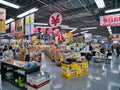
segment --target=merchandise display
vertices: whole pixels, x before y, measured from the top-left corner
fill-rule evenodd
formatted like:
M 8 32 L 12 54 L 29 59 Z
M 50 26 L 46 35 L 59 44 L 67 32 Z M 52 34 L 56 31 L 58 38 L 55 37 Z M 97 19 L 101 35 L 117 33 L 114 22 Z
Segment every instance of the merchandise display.
M 74 78 L 79 76 L 83 76 L 88 74 L 88 62 L 86 61 L 82 61 L 78 62 L 71 62 L 73 63 L 66 62 L 62 63 L 62 67 L 61 65 L 62 69 L 62 72 L 61 72 L 63 76 L 69 79 Z
M 9 61 L 2 62 L 1 64 L 1 68 L 2 72 L 1 70 L 2 74 L 1 72 L 3 81 L 4 79 L 8 81 L 14 85 L 15 85 L 22 89 L 25 89 L 26 80 L 27 76 L 26 75 L 30 73 L 35 72 L 40 70 L 40 64 L 38 63 L 32 63 L 28 65 L 28 63 L 24 61 L 9 60 Z
M 120 0 L 0 0 L 0 90 L 98 90 L 120 90 L 120 81 L 119 77 L 120 69 L 120 13 L 119 15 Z
M 27 81 L 26 86 L 27 84 L 27 90 L 50 90 L 50 74 L 46 72 L 42 71 L 33 73 L 27 75 Z

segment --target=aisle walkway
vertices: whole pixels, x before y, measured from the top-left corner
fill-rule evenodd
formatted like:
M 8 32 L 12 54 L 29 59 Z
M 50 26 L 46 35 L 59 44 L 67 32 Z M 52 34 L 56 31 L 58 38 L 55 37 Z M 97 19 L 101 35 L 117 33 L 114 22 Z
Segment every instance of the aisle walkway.
M 108 64 L 98 63 L 99 64 L 93 63 L 93 61 L 90 62 L 89 67 L 89 74 L 86 76 L 80 77 L 73 79 L 68 80 L 68 79 L 62 77 L 61 74 L 61 68 L 56 66 L 54 62 L 51 62 L 51 60 L 49 60 L 45 55 L 42 62 L 42 70 L 46 70 L 46 71 L 50 72 L 52 81 L 51 84 L 52 84 L 51 86 L 51 90 L 119 90 L 120 86 L 120 72 L 119 74 L 120 68 L 120 58 L 118 58 L 114 56 L 114 58 L 111 64 Z
M 114 57 L 114 58 L 111 64 L 104 64 L 102 63 L 94 64 L 93 61 L 90 62 L 89 67 L 89 74 L 86 76 L 80 77 L 73 79 L 68 80 L 68 79 L 62 77 L 61 74 L 61 68 L 55 65 L 55 63 L 50 61 L 44 54 L 43 56 L 42 64 L 41 68 L 42 70 L 50 72 L 51 76 L 51 90 L 120 90 L 119 87 L 120 89 L 120 72 L 119 74 L 120 68 L 120 58 Z M 7 82 L 3 82 L 3 90 L 19 90 L 18 88 L 14 87 L 14 86 Z

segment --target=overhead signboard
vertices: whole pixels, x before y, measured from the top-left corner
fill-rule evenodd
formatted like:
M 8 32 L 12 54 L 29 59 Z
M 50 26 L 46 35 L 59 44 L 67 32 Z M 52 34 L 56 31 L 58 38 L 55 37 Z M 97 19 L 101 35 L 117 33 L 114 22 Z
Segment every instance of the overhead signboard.
M 100 16 L 100 27 L 106 27 L 111 26 L 109 27 L 114 26 L 112 27 L 116 26 L 120 26 L 120 14 L 114 14 L 110 15 Z
M 62 19 L 63 19 L 61 14 L 57 12 L 56 12 L 52 14 L 49 19 L 49 25 L 54 28 L 55 28 L 61 25 L 62 21 Z

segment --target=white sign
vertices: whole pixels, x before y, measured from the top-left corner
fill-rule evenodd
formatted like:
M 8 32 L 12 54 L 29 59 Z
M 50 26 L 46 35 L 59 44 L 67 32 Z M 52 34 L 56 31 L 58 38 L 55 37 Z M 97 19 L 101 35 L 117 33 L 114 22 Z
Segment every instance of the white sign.
M 49 19 L 49 25 L 54 28 L 55 28 L 61 25 L 62 21 L 62 15 L 60 13 L 56 12 L 52 14 Z
M 114 26 L 120 26 L 120 14 L 112 14 L 114 15 L 110 15 L 100 16 L 100 27 Z

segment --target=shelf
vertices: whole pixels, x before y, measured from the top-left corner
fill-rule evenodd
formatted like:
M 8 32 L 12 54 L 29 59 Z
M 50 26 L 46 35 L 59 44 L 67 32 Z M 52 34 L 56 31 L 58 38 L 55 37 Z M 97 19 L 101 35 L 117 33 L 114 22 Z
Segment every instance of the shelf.
M 27 90 L 27 88 L 18 86 L 13 80 L 11 80 L 5 79 L 5 80 L 14 85 L 22 90 Z

